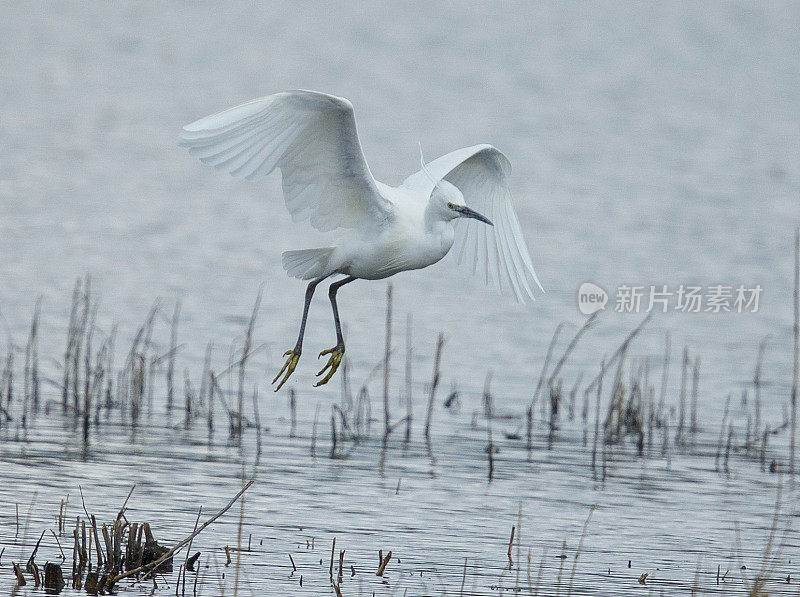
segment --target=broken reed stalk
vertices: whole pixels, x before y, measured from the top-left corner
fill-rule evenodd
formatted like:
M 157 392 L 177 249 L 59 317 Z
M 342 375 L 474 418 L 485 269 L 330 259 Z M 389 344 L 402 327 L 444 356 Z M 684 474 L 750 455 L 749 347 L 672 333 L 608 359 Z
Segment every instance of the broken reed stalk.
M 564 566 L 567 556 L 566 557 L 567 544 L 566 540 L 562 540 L 562 549 L 559 558 L 560 561 L 558 575 L 556 581 L 556 590 L 555 592 L 557 596 L 560 595 L 560 590 L 563 573 Z
M 296 421 L 296 393 L 293 387 L 289 389 L 290 422 L 290 431 L 289 438 L 294 438 L 295 436 L 297 419 Z
M 507 555 L 510 569 L 513 565 L 512 552 L 516 530 L 516 526 L 512 525 L 509 542 L 508 544 Z
M 410 440 L 413 416 L 412 409 L 413 405 L 412 400 L 412 360 L 413 356 L 412 337 L 413 316 L 408 312 L 406 326 L 406 352 L 405 375 L 405 381 L 406 405 L 407 409 L 406 418 L 405 441 L 407 444 Z
M 683 355 L 681 381 L 680 392 L 679 412 L 678 425 L 675 440 L 675 445 L 680 446 L 683 442 L 683 433 L 685 421 L 688 370 L 689 362 L 688 347 L 684 347 Z
M 208 383 L 209 379 L 208 375 L 210 367 L 212 349 L 214 343 L 210 342 L 206 345 L 206 349 L 203 364 L 203 369 L 200 384 L 198 397 L 201 405 L 206 405 L 207 401 L 209 384 Z M 213 414 L 211 419 L 213 422 Z
M 485 379 L 482 397 L 483 399 L 484 415 L 487 419 L 491 419 L 493 415 L 493 398 L 490 391 L 491 381 L 493 376 L 493 372 L 490 368 L 487 372 Z
M 30 329 L 29 338 L 26 346 L 25 357 L 25 370 L 24 381 L 25 389 L 24 393 L 25 407 L 23 410 L 23 421 L 27 410 L 27 405 L 30 397 L 31 407 L 34 412 L 38 411 L 39 395 L 38 352 L 38 332 L 41 310 L 42 297 L 40 295 L 36 301 Z
M 97 376 L 102 376 L 101 367 L 98 367 L 93 376 L 91 365 L 93 332 L 95 327 L 97 308 L 97 302 L 95 302 L 88 320 L 86 334 L 86 346 L 84 358 L 83 432 L 83 440 L 84 446 L 88 445 L 89 437 L 90 418 L 94 388 L 91 382 Z M 104 359 L 102 347 L 98 353 L 98 361 Z M 90 309 L 89 298 L 87 293 L 86 302 L 86 310 Z M 87 281 L 87 292 L 88 290 L 88 279 Z
M 224 507 L 198 527 L 187 537 L 170 549 L 157 559 L 145 565 L 140 566 L 121 574 L 115 575 L 106 581 L 105 587 L 109 589 L 119 581 L 132 576 L 143 573 L 147 573 L 155 569 L 171 557 L 182 548 L 189 543 L 206 528 L 227 512 L 254 482 L 254 480 L 249 480 L 239 491 Z
M 189 563 L 192 544 L 191 539 L 188 544 L 183 566 L 181 572 L 181 577 L 179 577 L 179 585 L 182 580 L 183 588 L 183 594 L 185 594 L 185 588 L 186 582 L 185 578 L 187 569 L 190 565 Z M 202 507 L 200 505 L 194 526 L 193 532 L 196 531 L 202 511 Z M 128 550 L 130 550 L 131 541 L 129 533 Z M 135 531 L 132 531 L 132 535 L 135 535 Z M 176 594 L 177 592 L 177 586 L 176 588 Z
M 90 292 L 91 278 L 87 274 L 84 284 L 84 291 L 81 302 L 82 306 L 80 318 L 78 325 L 77 332 L 75 349 L 73 353 L 72 367 L 73 367 L 71 383 L 72 383 L 73 414 L 76 418 L 80 412 L 79 397 L 81 352 L 83 347 L 82 343 L 85 335 L 87 341 L 86 352 L 90 351 L 90 330 L 87 334 L 87 325 L 89 325 L 90 299 Z
M 256 440 L 257 444 L 256 448 L 256 463 L 260 457 L 262 450 L 261 425 L 260 418 L 260 413 L 258 405 L 258 386 L 254 384 L 254 388 L 252 397 L 254 417 L 254 423 L 256 430 Z
M 12 562 L 12 567 L 16 577 L 17 581 L 17 586 L 22 587 L 26 586 L 27 582 L 25 579 L 20 567 L 16 562 Z
M 699 355 L 695 357 L 692 372 L 692 383 L 691 406 L 690 430 L 693 434 L 699 431 L 697 412 L 698 404 L 699 376 L 700 378 L 700 357 Z
M 581 371 L 577 377 L 569 394 L 568 411 L 568 421 L 574 421 L 576 399 L 579 387 L 583 377 L 583 372 Z
M 392 551 L 389 551 L 386 556 L 382 558 L 380 564 L 376 573 L 376 576 L 383 576 L 385 570 L 391 559 L 392 555 Z
M 147 367 L 148 361 L 147 356 L 150 349 L 152 332 L 156 315 L 161 311 L 159 301 L 155 301 L 142 325 L 137 331 L 126 358 L 124 367 L 120 374 L 118 389 L 121 416 L 124 416 L 126 405 L 130 407 L 130 423 L 133 428 L 137 428 L 143 400 L 147 386 Z M 157 362 L 151 362 L 149 367 L 154 368 Z
M 75 328 L 82 285 L 82 280 L 78 278 L 74 286 L 67 330 L 67 342 L 65 350 L 63 366 L 64 370 L 62 386 L 62 409 L 65 413 L 68 407 L 70 381 L 70 375 L 71 369 L 69 365 L 72 360 L 72 355 L 75 348 L 75 341 L 76 332 Z
M 330 459 L 334 459 L 336 457 L 337 439 L 336 420 L 335 415 L 336 413 L 334 405 L 331 412 L 331 445 L 329 457 Z
M 111 408 L 112 404 L 113 377 L 114 365 L 114 346 L 117 329 L 117 325 L 113 324 L 107 340 L 106 369 L 107 375 L 107 379 L 105 395 L 105 406 L 108 414 Z
M 188 369 L 185 369 L 184 374 L 184 428 L 188 430 L 191 425 L 192 419 L 194 392 L 193 385 L 192 385 Z
M 336 539 L 334 536 L 332 544 L 330 561 L 329 572 L 330 582 L 333 583 L 333 569 L 335 550 L 336 543 Z
M 84 356 L 84 372 L 83 395 L 84 409 L 83 413 L 84 421 L 84 441 L 87 441 L 88 423 L 91 404 L 90 388 L 92 376 L 92 369 L 91 365 L 92 353 L 92 343 L 97 311 L 97 300 L 92 307 L 88 293 L 85 298 L 86 304 L 86 309 L 89 314 L 87 318 L 85 347 Z
M 607 368 L 611 367 L 626 351 L 635 338 L 639 335 L 646 325 L 652 318 L 652 314 L 648 314 L 640 323 L 637 327 L 633 329 L 612 355 L 611 358 L 607 360 L 605 364 Z M 602 369 L 596 378 L 591 382 L 587 388 L 587 391 L 594 389 L 598 382 L 601 374 L 605 374 Z
M 487 445 L 488 467 L 488 480 L 490 484 L 493 480 L 494 470 L 494 449 L 492 435 L 492 422 L 491 401 L 487 399 L 486 403 L 488 411 L 487 418 L 487 438 L 488 442 Z
M 392 308 L 392 284 L 388 282 L 387 287 L 386 320 L 385 335 L 385 348 L 383 364 L 383 397 L 384 419 L 384 438 L 388 437 L 391 431 L 391 427 L 389 405 L 389 390 L 390 368 L 391 340 Z
M 724 433 L 728 419 L 731 396 L 732 395 L 728 394 L 726 401 L 723 417 L 718 438 L 717 448 L 715 456 L 715 470 L 719 473 L 719 460 L 721 455 Z
M 311 440 L 310 451 L 312 458 L 316 457 L 315 456 L 316 441 L 318 420 L 320 410 L 321 406 L 318 402 L 315 409 L 314 421 L 313 419 Z
M 515 590 L 518 594 L 520 591 L 520 570 L 521 566 L 519 564 L 521 561 L 520 551 L 521 547 L 522 521 L 522 502 L 520 501 L 518 505 L 517 530 L 516 535 L 516 556 L 518 564 L 516 568 Z M 529 571 L 530 560 L 528 558 L 528 569 Z
M 729 457 L 734 434 L 732 421 L 728 423 L 728 433 L 726 446 L 723 464 L 723 469 L 726 474 L 730 473 L 729 472 Z
M 170 338 L 170 350 L 167 370 L 166 374 L 167 392 L 167 410 L 171 411 L 173 406 L 174 388 L 174 379 L 175 359 L 177 351 L 177 342 L 178 326 L 181 308 L 181 303 L 178 299 L 175 304 L 171 325 Z
M 800 372 L 800 226 L 795 231 L 795 245 L 794 308 L 793 343 L 793 370 L 791 398 L 790 465 L 791 485 L 794 485 L 796 443 L 798 387 Z
M 12 386 L 8 378 L 12 375 L 13 353 L 14 348 L 13 344 L 9 339 L 7 353 L 6 366 L 0 379 L 0 416 L 0 423 L 5 422 L 9 422 L 13 419 L 10 413 L 11 409 Z M 6 407 L 3 406 L 3 396 L 5 392 L 6 398 Z M 4 391 L 7 386 L 8 392 Z
M 531 458 L 532 442 L 533 420 L 533 405 L 529 404 L 526 410 L 526 445 L 527 459 L 529 462 Z
M 597 378 L 596 409 L 595 426 L 592 453 L 591 467 L 595 478 L 596 478 L 596 467 L 597 445 L 599 433 L 600 406 L 602 394 L 602 384 L 606 366 L 604 358 L 601 362 L 601 368 L 600 373 Z
M 441 331 L 438 337 L 434 363 L 433 376 L 430 391 L 425 426 L 424 431 L 424 435 L 426 442 L 430 442 L 430 428 L 432 420 L 435 396 L 440 380 L 440 367 L 441 355 L 444 342 L 444 335 Z
M 758 355 L 753 380 L 755 397 L 754 398 L 754 406 L 755 414 L 754 423 L 755 429 L 759 429 L 761 426 L 761 399 L 762 371 L 763 361 L 767 344 L 771 338 L 771 336 L 767 335 L 762 340 L 759 346 Z
M 530 404 L 531 412 L 535 407 L 540 393 L 544 383 L 548 367 L 557 341 L 562 329 L 566 326 L 566 322 L 560 322 L 556 328 L 552 337 L 546 354 L 541 373 Z
M 255 322 L 262 298 L 263 290 L 263 283 L 259 289 L 245 336 L 245 340 L 242 353 L 242 357 L 239 363 L 238 390 L 238 407 L 236 421 L 236 433 L 237 441 L 241 443 L 242 428 L 243 430 L 244 387 L 247 359 L 250 353 Z
M 235 569 L 234 590 L 234 597 L 238 595 L 238 587 L 240 575 L 240 571 L 242 548 L 242 539 L 244 519 L 245 502 L 245 498 L 243 495 L 239 502 L 240 506 L 239 518 L 237 528 L 237 549 Z M 242 464 L 242 480 L 244 483 L 244 476 L 245 472 L 244 468 L 244 464 Z
M 552 388 L 555 380 L 557 377 L 566 361 L 577 345 L 580 339 L 585 332 L 593 326 L 596 321 L 599 314 L 599 310 L 590 316 L 573 337 L 560 359 L 557 363 L 549 377 L 548 386 Z
M 214 429 L 214 404 L 215 392 L 217 385 L 216 377 L 213 371 L 209 370 L 208 375 L 208 400 L 207 423 L 209 441 L 211 441 Z
M 665 337 L 665 350 L 663 363 L 660 393 L 658 405 L 655 416 L 655 418 L 660 426 L 663 422 L 663 409 L 665 404 L 668 381 L 669 370 L 671 351 L 671 337 L 669 332 L 666 332 Z
M 577 549 L 576 549 L 567 592 L 568 597 L 572 594 L 573 582 L 577 566 L 578 560 L 587 531 L 589 523 L 596 507 L 595 505 L 591 505 L 589 512 L 583 526 Z

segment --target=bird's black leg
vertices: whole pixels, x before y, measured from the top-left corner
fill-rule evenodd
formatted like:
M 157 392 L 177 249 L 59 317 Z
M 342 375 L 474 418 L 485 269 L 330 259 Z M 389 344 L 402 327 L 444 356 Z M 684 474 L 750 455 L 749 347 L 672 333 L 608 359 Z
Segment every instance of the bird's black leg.
M 287 359 L 282 368 L 273 380 L 273 384 L 277 382 L 281 375 L 285 374 L 278 385 L 275 391 L 279 390 L 293 373 L 299 360 L 302 350 L 302 345 L 307 319 L 309 309 L 314 292 L 318 284 L 328 276 L 324 276 L 313 280 L 308 284 L 305 296 L 305 302 L 301 324 L 298 339 L 294 349 L 287 351 L 284 355 Z
M 314 385 L 316 386 L 323 385 L 329 381 L 338 368 L 344 355 L 345 349 L 343 337 L 336 299 L 336 294 L 340 287 L 357 279 L 351 275 L 341 280 L 333 283 L 329 286 L 329 296 L 331 303 L 334 318 L 337 340 L 337 345 L 333 348 L 322 351 L 319 356 L 330 355 L 327 363 L 316 376 L 326 375 Z

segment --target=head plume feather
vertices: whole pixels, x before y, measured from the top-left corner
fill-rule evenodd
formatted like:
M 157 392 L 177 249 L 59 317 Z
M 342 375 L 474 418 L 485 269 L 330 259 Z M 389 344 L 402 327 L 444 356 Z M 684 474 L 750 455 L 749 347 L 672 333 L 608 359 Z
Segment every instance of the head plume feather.
M 420 157 L 420 162 L 422 170 L 430 181 L 434 184 L 434 188 L 439 188 L 439 180 L 435 179 L 428 167 L 425 161 L 421 144 L 419 141 Z

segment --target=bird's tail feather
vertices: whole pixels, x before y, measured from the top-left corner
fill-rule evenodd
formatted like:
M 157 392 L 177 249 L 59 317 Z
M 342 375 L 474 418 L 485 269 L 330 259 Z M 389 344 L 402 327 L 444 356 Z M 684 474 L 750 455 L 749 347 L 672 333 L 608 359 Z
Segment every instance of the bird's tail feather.
M 331 255 L 334 251 L 334 247 L 326 247 L 324 248 L 310 249 L 287 251 L 282 254 L 282 264 L 289 276 L 306 280 L 326 275 Z

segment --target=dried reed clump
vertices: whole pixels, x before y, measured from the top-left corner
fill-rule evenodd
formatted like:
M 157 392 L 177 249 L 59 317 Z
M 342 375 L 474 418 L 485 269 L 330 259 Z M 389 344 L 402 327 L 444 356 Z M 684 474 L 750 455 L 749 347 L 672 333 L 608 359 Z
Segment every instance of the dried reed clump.
M 96 517 L 88 513 L 84 502 L 83 509 L 84 516 L 77 516 L 72 531 L 71 571 L 68 578 L 70 587 L 75 590 L 85 590 L 89 595 L 110 594 L 120 581 L 129 578 L 140 581 L 156 575 L 173 572 L 173 557 L 188 544 L 186 563 L 182 568 L 192 570 L 200 553 L 188 558 L 192 542 L 196 536 L 230 509 L 254 482 L 250 481 L 221 509 L 201 525 L 196 524 L 191 534 L 170 548 L 158 544 L 148 523 L 130 522 L 125 515 L 128 501 L 135 488 L 132 488 L 113 522 L 98 525 Z M 66 585 L 62 566 L 67 559 L 57 535 L 50 531 L 62 554 L 62 564 L 47 562 L 41 570 L 35 560 L 45 532 L 41 534 L 23 570 L 16 562 L 12 566 L 18 586 L 25 586 L 29 579 L 37 587 L 42 586 L 52 592 L 60 592 Z M 191 558 L 192 566 L 187 565 Z

